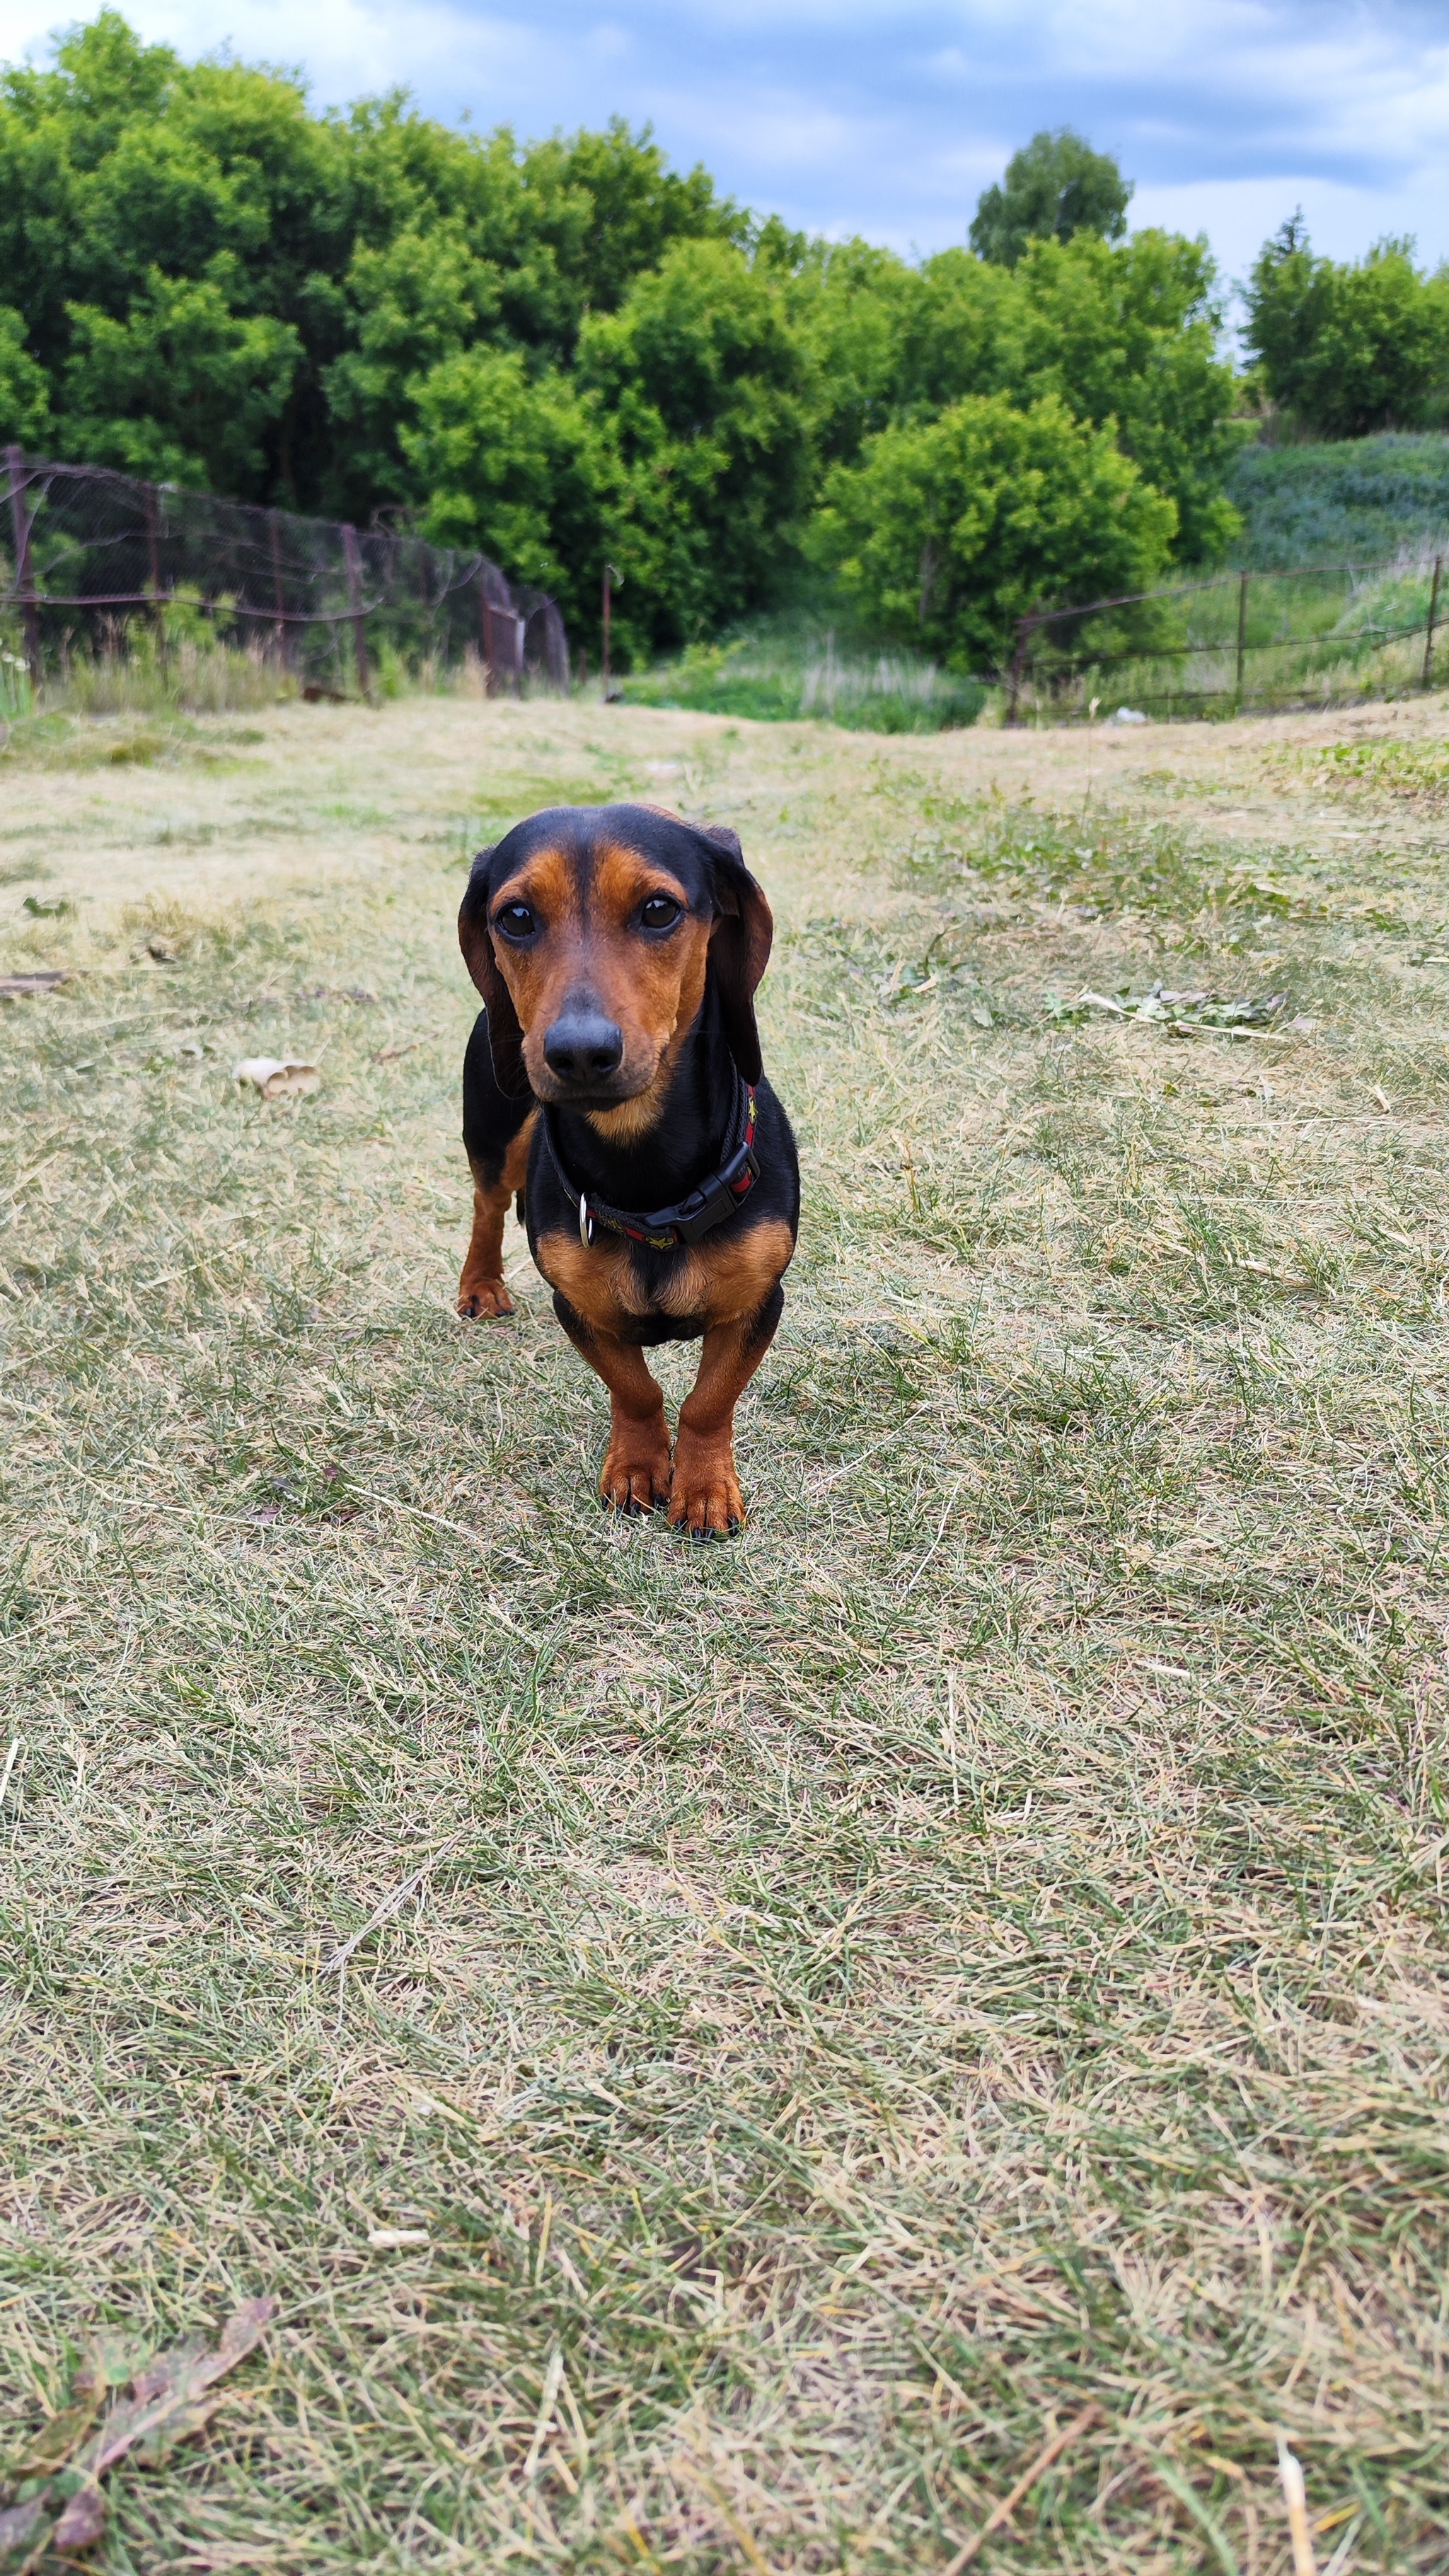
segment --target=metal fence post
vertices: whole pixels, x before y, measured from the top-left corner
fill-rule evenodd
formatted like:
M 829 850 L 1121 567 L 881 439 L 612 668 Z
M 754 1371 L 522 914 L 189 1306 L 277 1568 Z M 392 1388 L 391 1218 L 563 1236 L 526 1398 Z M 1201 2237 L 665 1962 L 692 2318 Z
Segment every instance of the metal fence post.
M 357 533 L 353 523 L 344 523 L 342 533 L 348 584 L 350 609 L 353 624 L 358 682 L 362 696 L 367 697 L 370 691 L 370 679 L 365 616 L 362 606 L 361 558 Z
M 1017 621 L 1016 648 L 1008 671 L 1008 699 L 1004 722 L 1009 728 L 1019 722 L 1018 704 L 1029 630 L 1029 619 L 1022 618 Z
M 1427 690 L 1432 684 L 1432 668 L 1435 630 L 1441 578 L 1442 556 L 1436 556 L 1434 562 L 1429 606 L 1426 627 L 1422 680 L 1422 684 Z
M 1241 708 L 1244 680 L 1249 573 L 1245 570 L 1240 574 L 1236 653 L 1235 712 Z
M 277 620 L 275 635 L 275 648 L 279 662 L 285 669 L 290 659 L 285 620 L 285 602 L 280 543 L 280 524 L 278 511 L 273 507 L 268 512 L 270 555 Z
M 161 603 L 162 591 L 160 569 L 158 501 L 156 487 L 148 482 L 142 486 L 147 531 L 151 597 L 153 602 L 153 622 L 159 658 L 164 671 L 166 660 L 166 642 L 164 621 Z
M 41 634 L 30 547 L 30 513 L 25 497 L 24 455 L 20 445 L 10 445 L 6 452 L 15 561 L 16 586 L 20 598 L 32 686 L 39 692 L 42 682 Z

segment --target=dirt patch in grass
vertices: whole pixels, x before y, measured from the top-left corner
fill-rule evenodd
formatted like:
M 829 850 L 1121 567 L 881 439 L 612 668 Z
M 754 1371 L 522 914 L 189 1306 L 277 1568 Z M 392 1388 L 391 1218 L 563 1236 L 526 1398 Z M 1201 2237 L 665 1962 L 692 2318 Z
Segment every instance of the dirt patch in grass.
M 1356 777 L 1357 839 L 1306 752 L 1345 738 L 1343 717 L 1100 742 L 977 734 L 896 743 L 642 711 L 418 702 L 262 713 L 235 766 L 8 767 L 0 971 L 73 970 L 47 997 L 2 1004 L 0 1594 L 7 2107 L 0 2179 L 0 2425 L 19 2454 L 105 2335 L 154 2348 L 275 2295 L 278 2324 L 205 2435 L 160 2466 L 116 2470 L 105 2567 L 943 2569 L 1088 2402 L 1099 2408 L 983 2546 L 983 2569 L 1287 2573 L 1279 2429 L 1302 2461 L 1320 2570 L 1441 2570 L 1449 2548 L 1443 2303 L 1449 2140 L 1444 2108 L 1446 999 L 1439 856 L 1387 761 Z M 742 1410 L 748 1531 L 708 1553 L 594 1507 L 606 1410 L 510 1231 L 515 1322 L 462 1328 L 449 1311 L 469 1212 L 456 1093 L 471 1003 L 451 931 L 467 850 L 534 803 L 633 794 L 737 824 L 781 924 L 763 1009 L 768 1062 L 801 1133 L 807 1212 L 782 1333 Z M 313 1097 L 265 1104 L 230 1081 L 238 1056 L 319 1062 Z M 1372 713 L 1375 743 L 1442 737 L 1443 703 Z M 24 910 L 27 861 L 58 914 Z

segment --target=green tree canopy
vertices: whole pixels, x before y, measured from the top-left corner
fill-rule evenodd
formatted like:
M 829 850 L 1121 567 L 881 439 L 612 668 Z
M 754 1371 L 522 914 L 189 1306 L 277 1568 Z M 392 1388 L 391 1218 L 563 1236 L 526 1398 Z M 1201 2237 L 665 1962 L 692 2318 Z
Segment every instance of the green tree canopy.
M 0 305 L 0 445 L 15 443 L 35 449 L 46 441 L 50 428 L 47 378 L 27 348 L 23 317 L 11 307 Z
M 664 630 L 673 641 L 698 637 L 770 600 L 783 562 L 795 557 L 791 539 L 812 498 L 812 458 L 803 364 L 775 272 L 768 262 L 750 264 L 724 242 L 694 241 L 675 245 L 656 271 L 638 278 L 618 316 L 593 318 L 581 333 L 577 374 L 618 460 L 617 559 L 667 604 Z
M 1112 157 L 1095 151 L 1074 129 L 1041 130 L 1011 157 L 1002 181 L 982 192 L 969 234 L 971 248 L 984 260 L 1010 268 L 1017 264 L 1030 241 L 1052 239 L 1064 242 L 1083 232 L 1114 241 L 1123 234 L 1133 187 Z
M 481 346 L 453 353 L 433 367 L 413 390 L 414 424 L 401 430 L 404 459 L 421 502 L 420 531 L 434 542 L 483 551 L 517 577 L 549 591 L 572 626 L 587 626 L 594 607 L 590 581 L 603 564 L 603 514 L 612 487 L 612 460 L 569 377 L 557 371 L 532 377 L 520 350 Z
M 859 466 L 832 469 L 814 528 L 813 547 L 881 632 L 935 653 L 957 670 L 977 670 L 999 664 L 1009 653 L 1017 619 L 1048 603 L 1148 587 L 1166 567 L 1175 527 L 1174 504 L 1147 484 L 1110 435 L 1075 419 L 1055 394 L 1022 409 L 998 395 L 966 397 L 925 423 L 888 429 L 867 440 Z
M 61 42 L 51 70 L 14 67 L 0 75 L 0 281 L 46 380 L 60 448 L 90 455 L 108 404 L 107 461 L 170 458 L 179 478 L 236 494 L 366 518 L 378 502 L 408 498 L 399 432 L 411 421 L 406 385 L 480 337 L 523 351 L 534 369 L 571 365 L 585 315 L 620 308 L 633 281 L 681 239 L 741 237 L 744 220 L 703 171 L 672 173 L 654 141 L 616 121 L 603 131 L 521 148 L 507 130 L 481 138 L 421 118 L 401 96 L 364 103 L 345 116 L 315 116 L 295 81 L 228 62 L 186 65 L 169 46 L 143 44 L 113 7 Z M 217 369 L 217 399 L 208 405 L 195 372 L 207 343 Z M 153 380 L 176 357 L 183 382 L 173 391 Z
M 1081 588 L 1104 557 L 1087 500 L 1119 469 L 1120 527 L 1158 530 L 1180 561 L 1211 557 L 1235 524 L 1221 492 L 1232 378 L 1216 356 L 1219 309 L 1207 246 L 1152 231 L 1121 241 L 1129 190 L 1112 162 L 1069 133 L 1036 137 L 984 202 L 967 249 L 912 263 L 862 241 L 829 245 L 741 212 L 701 169 L 673 171 L 650 134 L 622 124 L 537 143 L 443 127 L 398 93 L 318 115 L 294 78 L 227 60 L 188 64 L 106 7 L 59 42 L 50 67 L 0 70 L 0 430 L 35 447 L 241 498 L 368 522 L 381 509 L 436 537 L 479 546 L 558 597 L 581 642 L 591 635 L 606 558 L 625 574 L 617 631 L 622 656 L 701 636 L 764 604 L 815 545 L 811 521 L 829 477 L 829 527 L 845 526 L 856 493 L 890 484 L 890 526 L 906 508 L 900 478 L 918 467 L 934 493 L 965 440 L 996 514 L 976 554 L 955 537 L 930 627 L 979 657 L 1016 595 Z M 1013 519 L 1001 479 L 1020 469 L 1063 498 L 1061 543 L 1048 508 Z
M 1299 210 L 1262 249 L 1249 279 L 1247 341 L 1260 363 L 1263 381 L 1272 400 L 1317 434 L 1336 439 L 1417 425 L 1449 383 L 1449 277 L 1427 277 L 1415 268 L 1410 241 L 1386 238 L 1360 262 L 1337 264 L 1313 253 Z
M 1000 394 L 1022 405 L 1050 394 L 1094 427 L 1114 425 L 1122 448 L 1177 507 L 1179 561 L 1212 559 L 1230 539 L 1238 523 L 1221 487 L 1231 448 L 1232 371 L 1218 354 L 1222 311 L 1207 243 L 1150 230 L 1114 246 L 1084 232 L 1068 242 L 1036 241 L 1012 271 L 955 248 L 913 267 L 867 245 L 821 246 L 802 265 L 789 287 L 794 326 L 810 364 L 818 449 L 826 462 L 850 460 L 864 437 L 894 421 L 925 419 L 966 394 Z

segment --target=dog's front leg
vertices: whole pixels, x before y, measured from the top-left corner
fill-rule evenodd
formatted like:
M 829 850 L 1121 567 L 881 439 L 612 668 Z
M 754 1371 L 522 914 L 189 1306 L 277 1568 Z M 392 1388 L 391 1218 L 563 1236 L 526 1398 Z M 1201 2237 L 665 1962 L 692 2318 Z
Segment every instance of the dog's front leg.
M 670 1441 L 663 1408 L 663 1396 L 638 1347 L 590 1326 L 559 1292 L 554 1295 L 555 1312 L 566 1333 L 608 1387 L 611 1398 L 611 1434 L 599 1483 L 604 1504 L 631 1514 L 650 1511 L 668 1496 L 670 1485 Z
M 514 1312 L 514 1302 L 502 1278 L 502 1249 L 505 1220 L 512 1193 L 501 1183 L 490 1190 L 475 1181 L 472 1233 L 458 1288 L 457 1309 L 464 1318 L 505 1315 Z
M 508 1208 L 525 1183 L 532 1126 L 531 1117 L 497 1160 L 474 1163 L 474 1206 L 471 1238 L 459 1284 L 456 1310 L 465 1318 L 508 1315 L 514 1311 L 514 1301 L 503 1280 L 503 1237 Z
M 692 1537 L 701 1539 L 732 1534 L 746 1517 L 733 1459 L 733 1417 L 736 1404 L 774 1336 L 784 1307 L 783 1289 L 777 1284 L 754 1314 L 712 1327 L 705 1333 L 697 1382 L 680 1410 L 674 1458 L 670 1521 L 687 1526 Z

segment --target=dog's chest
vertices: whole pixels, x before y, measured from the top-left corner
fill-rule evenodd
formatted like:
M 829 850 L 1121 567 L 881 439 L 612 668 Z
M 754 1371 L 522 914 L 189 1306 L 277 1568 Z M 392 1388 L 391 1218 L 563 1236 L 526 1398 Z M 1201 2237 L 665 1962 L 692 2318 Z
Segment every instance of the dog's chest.
M 560 1231 L 540 1234 L 534 1252 L 540 1272 L 592 1329 L 623 1340 L 691 1338 L 757 1310 L 786 1268 L 794 1245 L 790 1227 L 773 1218 L 742 1229 L 737 1223 L 695 1247 L 659 1254 L 596 1236 L 591 1245 Z

